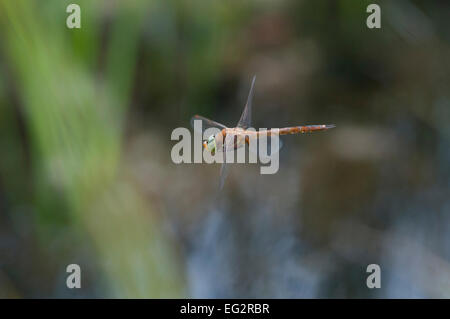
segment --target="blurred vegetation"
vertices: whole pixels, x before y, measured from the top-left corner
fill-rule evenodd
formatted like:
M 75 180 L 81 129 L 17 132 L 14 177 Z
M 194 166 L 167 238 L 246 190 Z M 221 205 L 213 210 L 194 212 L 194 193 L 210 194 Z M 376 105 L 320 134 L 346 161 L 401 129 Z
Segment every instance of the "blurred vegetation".
M 92 259 L 98 259 L 104 275 L 114 279 L 107 282 L 112 288 L 110 296 L 133 297 L 155 297 L 182 296 L 183 282 L 179 276 L 174 250 L 161 233 L 159 217 L 149 201 L 139 194 L 132 182 L 121 171 L 119 162 L 126 106 L 130 98 L 139 36 L 147 4 L 133 1 L 121 6 L 112 25 L 104 59 L 104 70 L 100 76 L 93 67 L 94 63 L 84 63 L 96 60 L 100 44 L 95 34 L 99 35 L 101 25 L 97 20 L 107 3 L 100 4 L 87 1 L 81 4 L 83 11 L 83 29 L 73 36 L 67 28 L 57 26 L 65 21 L 65 2 L 54 1 L 43 4 L 5 1 L 2 5 L 2 19 L 4 54 L 8 62 L 5 67 L 15 84 L 13 89 L 18 96 L 29 145 L 29 176 L 21 181 L 32 185 L 17 185 L 32 188 L 23 198 L 31 207 L 35 222 L 38 245 L 45 247 L 55 245 L 55 237 L 62 241 L 71 226 L 75 229 L 70 249 L 78 250 L 78 242 L 87 234 L 89 242 L 80 245 L 94 246 L 90 251 L 91 256 L 79 261 L 82 267 Z M 4 171 L 24 172 L 23 153 L 5 155 L 15 157 Z M 60 265 L 70 261 L 71 252 L 64 258 L 52 257 Z M 6 181 L 18 178 L 11 175 Z M 24 193 L 17 189 L 15 193 Z
M 370 30 L 365 26 L 367 1 L 201 1 L 35 0 L 20 1 L 0 0 L 0 253 L 0 297 L 418 297 L 448 297 L 450 293 L 450 199 L 449 54 L 449 3 L 445 1 L 378 1 L 382 9 L 382 29 Z M 211 202 L 218 179 L 218 165 L 174 165 L 170 158 L 170 131 L 187 124 L 195 112 L 231 126 L 238 121 L 253 73 L 257 75 L 254 109 L 254 127 L 279 127 L 300 124 L 337 124 L 337 128 L 324 134 L 287 138 L 282 150 L 279 174 L 262 177 L 255 166 L 235 165 L 219 202 Z M 383 273 L 382 290 L 372 292 L 365 287 L 366 265 L 380 263 Z M 78 263 L 82 270 L 82 290 L 66 289 L 67 264 Z M 66 6 L 72 2 L 81 5 L 82 29 L 66 28 Z

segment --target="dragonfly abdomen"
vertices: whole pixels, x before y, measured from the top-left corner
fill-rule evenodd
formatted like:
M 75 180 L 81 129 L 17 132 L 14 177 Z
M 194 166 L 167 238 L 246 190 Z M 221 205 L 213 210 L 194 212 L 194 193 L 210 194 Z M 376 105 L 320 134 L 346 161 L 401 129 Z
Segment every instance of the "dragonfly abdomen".
M 295 134 L 302 133 L 308 133 L 316 131 L 324 131 L 329 129 L 335 127 L 334 125 L 308 125 L 306 126 L 300 126 L 288 127 L 279 129 L 279 135 Z
M 227 135 L 232 135 L 236 139 L 238 135 L 245 137 L 245 140 L 248 144 L 248 139 L 254 137 L 258 138 L 262 136 L 270 136 L 275 134 L 279 135 L 283 135 L 303 133 L 308 133 L 316 131 L 324 131 L 335 127 L 335 125 L 309 125 L 305 126 L 299 126 L 287 127 L 278 129 L 260 130 L 262 131 L 247 130 L 232 128 L 227 129 L 223 129 L 220 134 L 223 141 Z

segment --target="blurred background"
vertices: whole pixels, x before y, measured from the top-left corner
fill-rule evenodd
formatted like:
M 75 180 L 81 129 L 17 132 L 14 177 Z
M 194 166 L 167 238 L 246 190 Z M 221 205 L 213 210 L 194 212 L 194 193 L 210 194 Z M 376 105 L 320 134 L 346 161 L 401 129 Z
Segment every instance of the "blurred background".
M 163 1 L 64 0 L 26 1 L 0 0 L 0 298 L 91 297 L 156 298 L 160 297 L 229 298 L 407 298 L 450 297 L 450 45 L 449 1 L 375 1 L 381 6 L 381 29 L 368 29 L 366 8 L 373 1 L 297 1 L 291 0 L 207 1 L 185 0 Z M 230 126 L 236 125 L 245 102 L 253 73 L 257 76 L 253 109 L 253 127 L 279 127 L 304 124 L 337 124 L 334 130 L 309 135 L 287 136 L 280 154 L 280 171 L 274 175 L 259 175 L 259 165 L 233 164 L 223 191 L 216 197 L 220 165 L 216 164 L 174 164 L 170 158 L 172 129 L 189 126 L 191 115 L 200 114 Z M 81 289 L 66 288 L 66 266 L 75 262 L 82 270 Z M 81 6 L 81 29 L 66 28 L 66 7 L 73 2 Z M 366 266 L 373 263 L 381 266 L 381 289 L 366 288 Z

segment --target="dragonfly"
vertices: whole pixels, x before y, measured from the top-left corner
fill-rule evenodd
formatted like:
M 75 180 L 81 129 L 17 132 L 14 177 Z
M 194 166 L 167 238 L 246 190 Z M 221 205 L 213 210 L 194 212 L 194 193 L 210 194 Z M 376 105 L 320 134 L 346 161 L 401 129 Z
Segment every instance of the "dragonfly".
M 252 120 L 252 104 L 254 93 L 254 88 L 256 76 L 253 76 L 249 93 L 246 104 L 236 127 L 228 127 L 218 122 L 199 115 L 194 115 L 191 119 L 191 126 L 195 129 L 194 121 L 201 121 L 202 131 L 197 133 L 203 134 L 204 130 L 208 128 L 214 128 L 218 129 L 218 133 L 210 135 L 207 139 L 202 141 L 203 148 L 210 152 L 213 156 L 217 152 L 222 152 L 225 156 L 231 150 L 235 150 L 249 144 L 250 137 L 257 139 L 263 136 L 265 137 L 273 135 L 283 135 L 305 133 L 310 133 L 320 131 L 325 131 L 335 127 L 335 124 L 323 125 L 309 125 L 285 127 L 284 128 L 263 130 L 262 131 L 248 130 L 251 126 Z M 222 163 L 220 173 L 219 190 L 222 189 L 229 170 L 228 161 L 225 159 Z M 278 152 L 282 145 L 280 140 L 277 148 L 270 149 L 271 154 Z

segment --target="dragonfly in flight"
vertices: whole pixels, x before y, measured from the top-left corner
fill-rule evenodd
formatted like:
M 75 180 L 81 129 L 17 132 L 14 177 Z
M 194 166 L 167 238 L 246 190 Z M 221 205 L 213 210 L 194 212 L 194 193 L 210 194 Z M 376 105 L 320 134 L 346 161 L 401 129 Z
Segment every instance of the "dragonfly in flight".
M 191 119 L 191 126 L 195 129 L 194 121 L 201 121 L 202 132 L 197 132 L 203 135 L 203 131 L 208 128 L 218 128 L 218 133 L 210 135 L 207 139 L 202 142 L 203 147 L 213 155 L 217 152 L 223 152 L 225 158 L 228 151 L 237 149 L 249 144 L 249 136 L 258 139 L 263 136 L 265 137 L 273 135 L 283 135 L 303 133 L 309 133 L 319 131 L 324 131 L 335 127 L 335 125 L 316 125 L 294 126 L 260 131 L 248 130 L 251 126 L 252 110 L 252 103 L 254 92 L 254 87 L 256 76 L 254 76 L 251 85 L 247 101 L 239 121 L 234 128 L 226 126 L 222 124 L 199 115 L 194 115 Z M 227 160 L 224 160 L 221 167 L 219 189 L 222 189 L 228 172 Z M 269 151 L 273 154 L 278 151 L 282 144 L 280 140 L 277 149 L 273 148 Z

